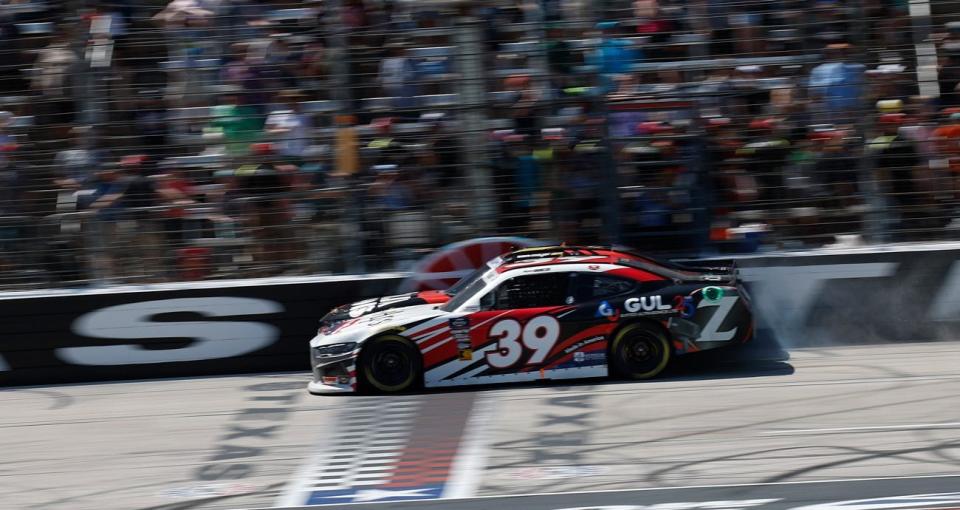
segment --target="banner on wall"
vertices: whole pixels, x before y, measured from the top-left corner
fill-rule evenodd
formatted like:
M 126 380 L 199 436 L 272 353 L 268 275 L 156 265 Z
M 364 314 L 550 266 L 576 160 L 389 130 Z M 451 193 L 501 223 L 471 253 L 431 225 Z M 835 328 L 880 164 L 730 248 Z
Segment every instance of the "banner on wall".
M 333 307 L 390 292 L 400 283 L 402 276 L 382 275 L 375 277 L 293 279 L 260 283 L 251 281 L 229 283 L 171 286 L 167 289 L 84 291 L 18 298 L 11 295 L 0 301 L 0 380 L 4 384 L 32 384 L 288 370 L 309 369 L 306 345 L 317 329 L 319 319 Z

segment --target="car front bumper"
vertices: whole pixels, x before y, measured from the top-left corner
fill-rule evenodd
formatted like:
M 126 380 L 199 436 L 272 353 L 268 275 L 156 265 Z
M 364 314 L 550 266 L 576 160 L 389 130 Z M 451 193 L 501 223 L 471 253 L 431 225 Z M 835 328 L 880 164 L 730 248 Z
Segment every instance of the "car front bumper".
M 356 393 L 355 385 L 331 385 L 315 381 L 311 381 L 307 387 L 309 393 L 316 395 L 324 395 L 345 394 Z
M 357 385 L 356 370 L 356 353 L 351 353 L 339 356 L 318 359 L 311 351 L 312 380 L 308 386 L 308 391 L 313 394 L 339 394 L 356 392 Z

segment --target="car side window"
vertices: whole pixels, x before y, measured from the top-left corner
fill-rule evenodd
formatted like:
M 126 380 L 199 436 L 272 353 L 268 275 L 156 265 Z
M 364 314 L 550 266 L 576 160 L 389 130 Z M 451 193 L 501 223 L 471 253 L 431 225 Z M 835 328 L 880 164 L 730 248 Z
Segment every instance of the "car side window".
M 564 305 L 567 297 L 567 290 L 570 273 L 562 272 L 517 276 L 504 282 L 491 292 L 493 296 L 491 304 L 489 295 L 480 300 L 483 305 L 493 305 L 483 308 L 500 310 L 524 308 L 534 308 Z
M 636 283 L 630 280 L 598 273 L 573 273 L 571 277 L 571 294 L 574 303 L 582 303 L 615 296 L 629 292 L 636 288 Z

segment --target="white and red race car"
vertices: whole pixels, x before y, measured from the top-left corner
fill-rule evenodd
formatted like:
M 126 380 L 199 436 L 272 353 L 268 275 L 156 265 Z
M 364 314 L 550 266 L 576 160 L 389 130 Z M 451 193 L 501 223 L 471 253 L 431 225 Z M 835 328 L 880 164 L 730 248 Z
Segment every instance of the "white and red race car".
M 592 247 L 553 246 L 519 250 L 497 258 L 447 290 L 415 293 L 371 299 L 336 308 L 323 318 L 318 333 L 309 343 L 313 377 L 309 385 L 310 393 L 325 394 L 361 391 L 400 392 L 420 387 L 441 387 L 557 379 L 615 376 L 643 380 L 659 375 L 675 355 L 744 343 L 753 336 L 753 319 L 748 298 L 731 268 L 694 268 L 661 262 L 629 251 Z

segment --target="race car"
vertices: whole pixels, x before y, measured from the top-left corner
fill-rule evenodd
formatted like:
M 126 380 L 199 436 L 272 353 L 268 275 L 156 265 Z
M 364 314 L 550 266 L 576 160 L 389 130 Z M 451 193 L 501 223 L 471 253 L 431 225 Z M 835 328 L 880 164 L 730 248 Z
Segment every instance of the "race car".
M 732 267 L 694 268 L 656 260 L 628 250 L 596 247 L 549 246 L 518 250 L 494 259 L 447 290 L 379 297 L 339 307 L 327 313 L 309 347 L 313 378 L 308 387 L 311 393 L 328 394 L 358 392 L 393 393 L 418 388 L 612 376 L 630 379 L 650 379 L 660 374 L 675 356 L 744 343 L 752 338 L 753 322 L 749 298 Z

